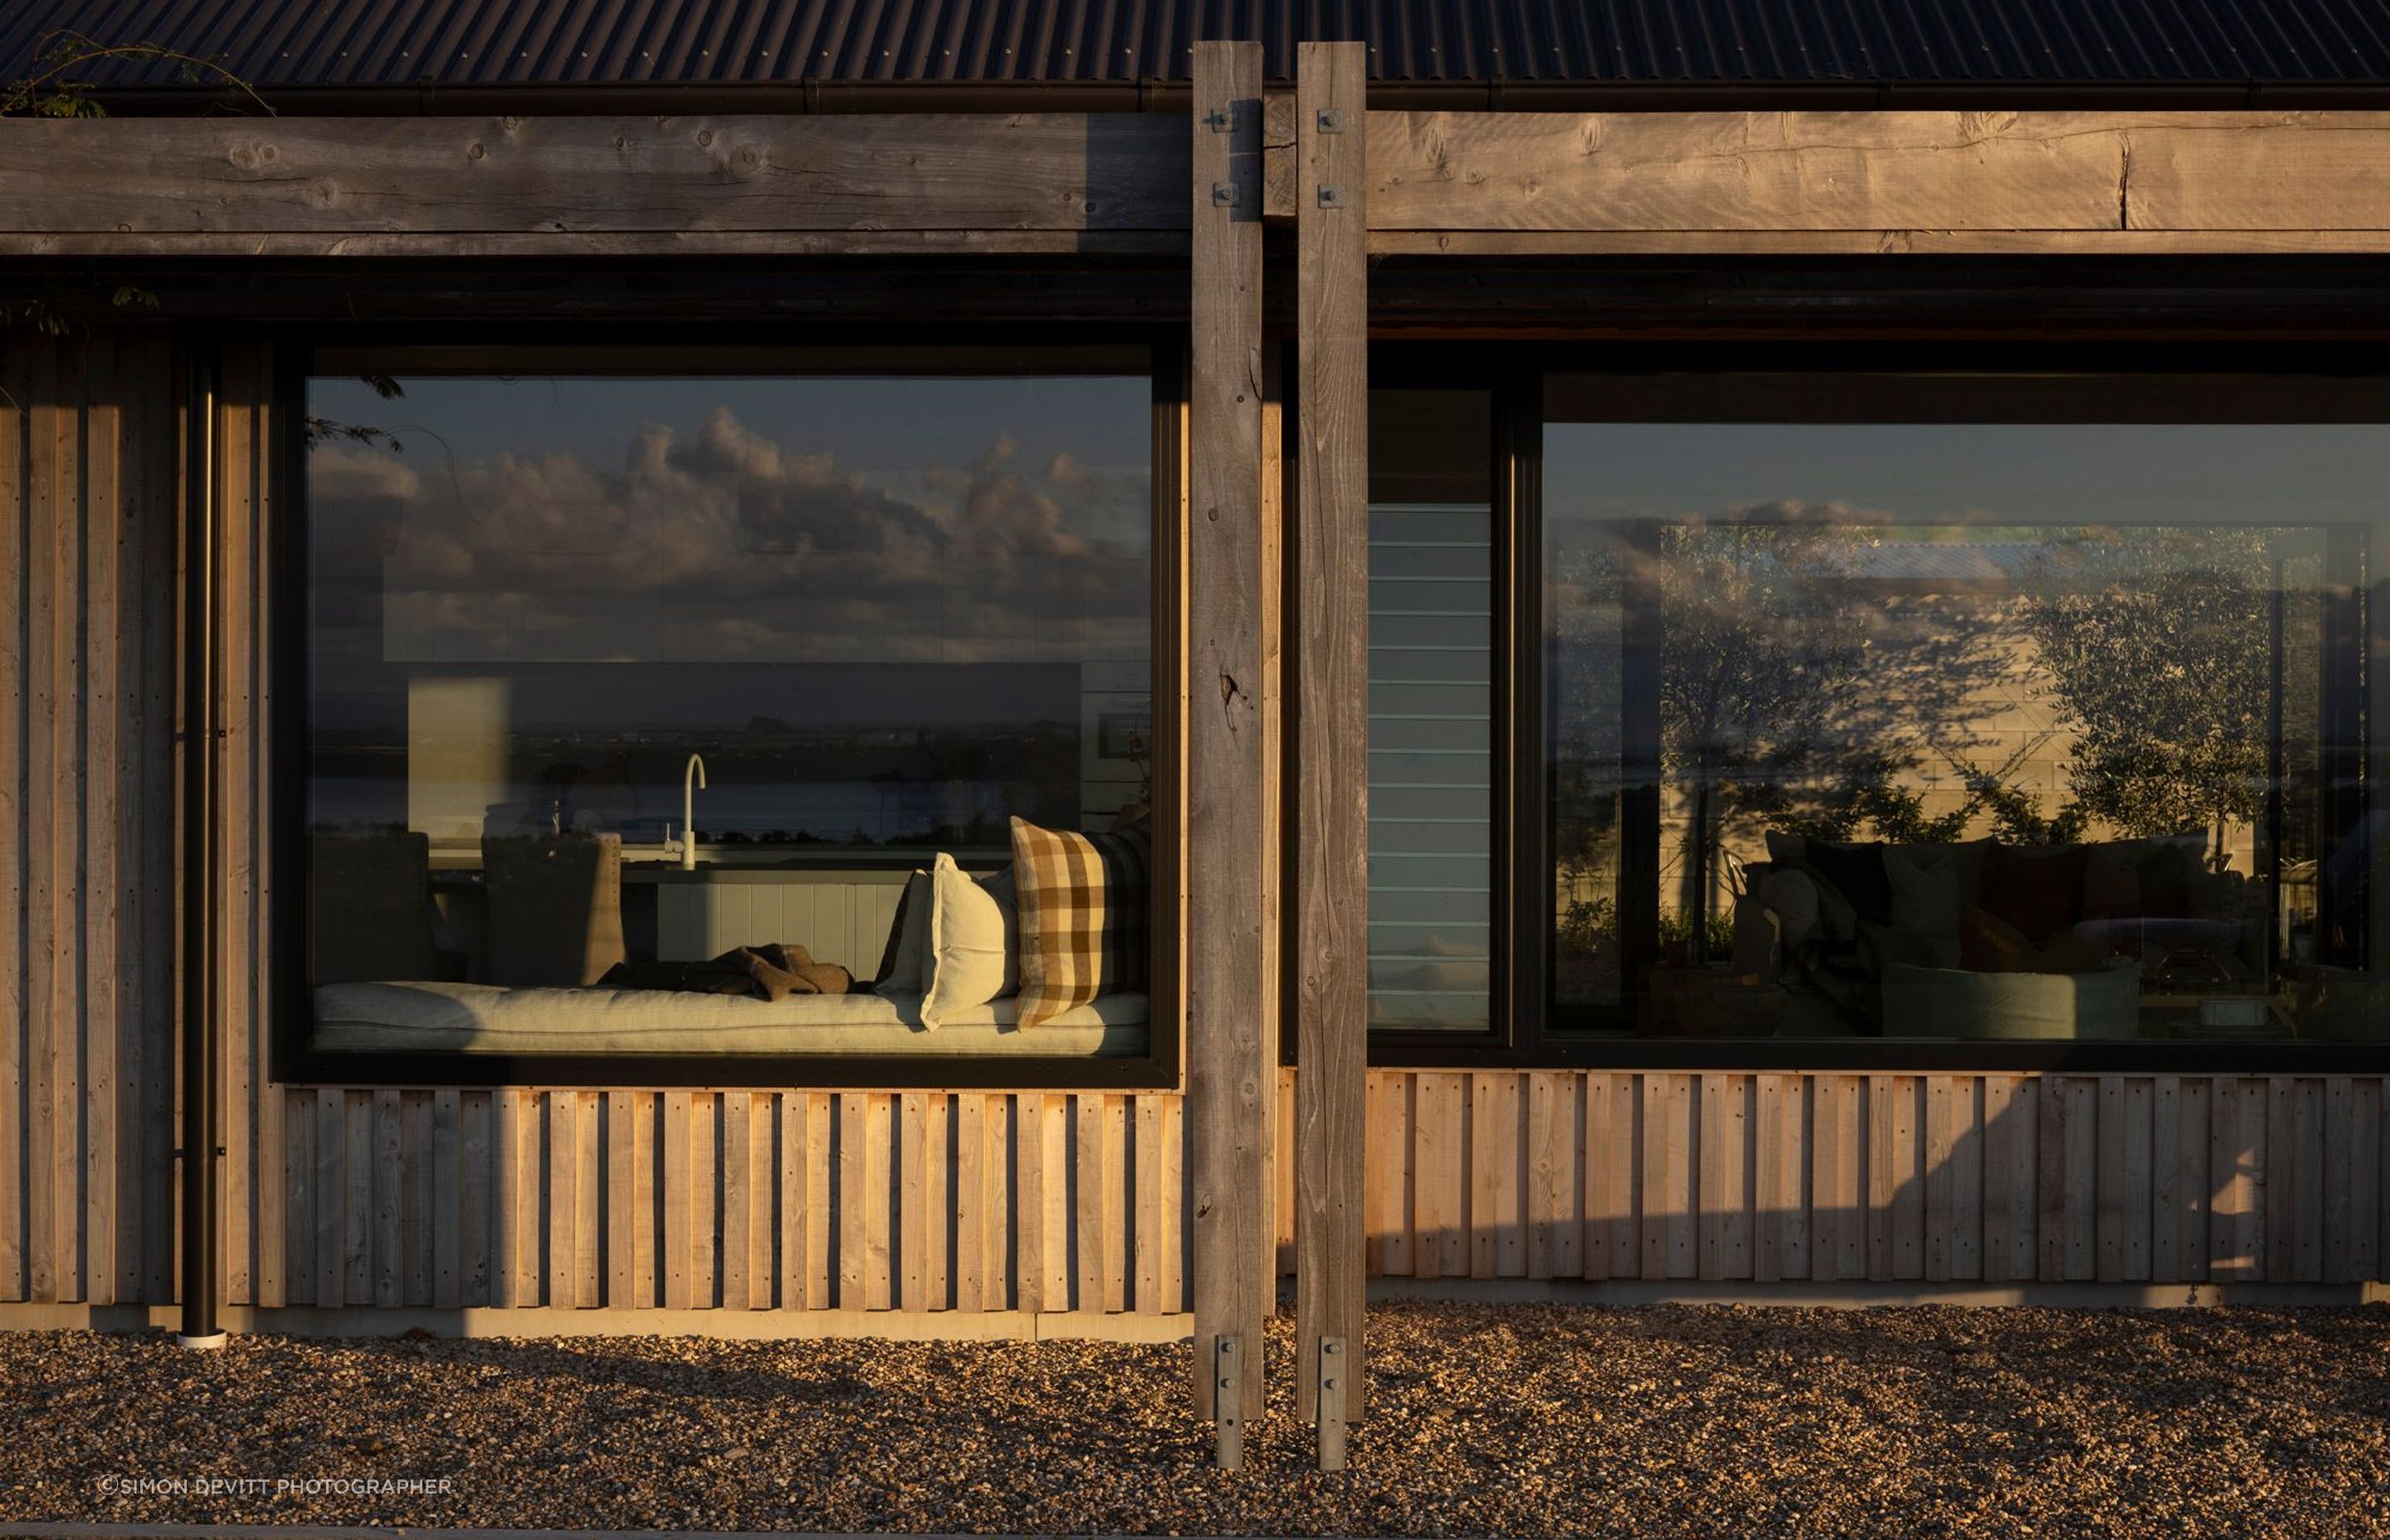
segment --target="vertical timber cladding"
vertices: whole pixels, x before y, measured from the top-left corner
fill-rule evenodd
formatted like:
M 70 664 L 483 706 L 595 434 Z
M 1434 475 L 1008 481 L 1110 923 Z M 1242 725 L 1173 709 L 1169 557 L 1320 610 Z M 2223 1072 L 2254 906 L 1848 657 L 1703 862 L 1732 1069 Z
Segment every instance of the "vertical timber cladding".
M 280 1261 L 257 1256 L 255 1278 L 278 1266 L 284 1292 L 229 1302 L 375 1307 L 891 1312 L 918 1316 L 1005 1313 L 1183 1316 L 1188 1308 L 1181 1201 L 1183 1097 L 1176 1092 L 273 1086 L 257 1106 L 256 1125 L 280 1124 L 280 1152 L 261 1142 L 258 1233 L 281 1237 Z
M 89 326 L 59 338 L 20 327 L 0 336 L 0 1301 L 161 1304 L 173 1296 L 174 727 L 172 661 L 176 611 L 176 408 L 170 341 L 162 328 Z
M 1365 1416 L 1363 1197 L 1366 1069 L 1368 442 L 1365 45 L 1309 43 L 1298 48 L 1296 201 L 1299 473 L 1298 520 L 1300 760 L 1295 930 L 1298 1024 L 1295 1128 L 1298 1416 L 1317 1415 L 1323 1339 L 1341 1340 L 1344 1420 Z
M 2235 1283 L 2356 1285 L 2390 1274 L 2389 1084 L 2383 1076 L 1511 1071 L 1380 1070 L 1368 1073 L 1367 1250 L 1369 1274 L 1382 1277 L 1789 1283 L 1827 1290 L 1855 1282 L 1958 1286 Z
M 1193 59 L 1189 513 L 1186 813 L 1189 912 L 1186 955 L 1188 1130 L 1191 1173 L 1197 1413 L 1213 1416 L 1214 1345 L 1224 1335 L 1243 1338 L 1241 1405 L 1263 1406 L 1262 1329 L 1275 1301 L 1269 1246 L 1270 1109 L 1277 1078 L 1272 982 L 1266 971 L 1262 875 L 1266 863 L 1265 675 L 1267 665 L 1262 337 L 1262 55 L 1258 44 L 1198 43 Z

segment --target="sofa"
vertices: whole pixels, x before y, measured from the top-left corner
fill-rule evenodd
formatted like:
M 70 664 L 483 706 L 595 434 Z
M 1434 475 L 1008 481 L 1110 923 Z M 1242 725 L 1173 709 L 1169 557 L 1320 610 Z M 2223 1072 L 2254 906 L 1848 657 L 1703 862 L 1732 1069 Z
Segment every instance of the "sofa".
M 1789 1035 L 1870 1034 L 1934 1037 L 2059 1039 L 2131 1038 L 2139 1032 L 2140 995 L 2151 988 L 2253 988 L 2264 970 L 2263 890 L 2235 873 L 2206 870 L 2203 835 L 2036 847 L 1982 840 L 1942 843 L 1842 842 L 1770 831 L 1766 862 L 1750 865 L 1736 912 L 1736 973 L 1784 984 L 1792 1002 L 1780 1031 Z

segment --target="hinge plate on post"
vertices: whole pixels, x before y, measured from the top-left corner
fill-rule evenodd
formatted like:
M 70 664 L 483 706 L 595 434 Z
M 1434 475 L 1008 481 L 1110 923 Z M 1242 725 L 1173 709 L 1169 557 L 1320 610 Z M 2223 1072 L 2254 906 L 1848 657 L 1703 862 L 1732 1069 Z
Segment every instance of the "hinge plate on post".
M 1317 1380 L 1316 1400 L 1318 1467 L 1323 1471 L 1343 1470 L 1346 1462 L 1346 1386 L 1349 1368 L 1343 1338 L 1323 1336 L 1318 1342 Z
M 1241 1395 L 1243 1380 L 1241 1339 L 1232 1335 L 1215 1338 L 1214 1387 L 1215 1439 L 1215 1464 L 1219 1469 L 1234 1470 L 1241 1468 L 1243 1428 Z

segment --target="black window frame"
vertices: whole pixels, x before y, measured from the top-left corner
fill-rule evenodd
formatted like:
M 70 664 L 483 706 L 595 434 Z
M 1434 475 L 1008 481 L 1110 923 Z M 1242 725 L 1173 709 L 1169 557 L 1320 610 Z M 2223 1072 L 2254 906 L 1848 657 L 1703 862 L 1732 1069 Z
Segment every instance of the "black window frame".
M 1899 1072 L 2062 1072 L 2123 1074 L 2374 1074 L 2390 1072 L 2390 1044 L 2283 1040 L 2250 1042 L 1922 1040 L 1911 1038 L 1688 1038 L 1569 1032 L 1552 1006 L 1549 879 L 1552 789 L 1544 734 L 1551 706 L 1542 613 L 1542 497 L 1546 391 L 1551 379 L 1563 376 L 1746 375 L 1877 376 L 1908 373 L 2055 373 L 2191 381 L 2203 377 L 2263 376 L 2316 382 L 2363 379 L 2390 393 L 2390 369 L 2362 343 L 2102 343 L 1725 341 L 1381 345 L 1372 362 L 1372 389 L 1488 388 L 1496 398 L 1491 474 L 1497 548 L 1497 790 L 1491 842 L 1495 856 L 1493 1020 L 1488 1032 L 1370 1031 L 1367 1057 L 1371 1068 Z M 2371 635 L 2390 636 L 2390 615 L 2373 616 Z M 2373 573 L 2372 592 L 2390 592 L 2390 574 Z M 2371 725 L 2377 741 L 2390 734 L 2390 721 Z M 2336 418 L 2390 423 L 2390 416 Z
M 567 329 L 537 326 L 481 329 L 370 327 L 312 329 L 276 337 L 272 415 L 277 432 L 257 580 L 265 586 L 273 637 L 265 668 L 274 692 L 265 771 L 272 887 L 259 970 L 269 990 L 269 1075 L 287 1084 L 479 1086 L 761 1087 L 810 1089 L 1167 1090 L 1180 1086 L 1184 1046 L 1183 714 L 1187 389 L 1184 337 L 1168 327 L 1085 334 L 1017 328 L 835 327 L 756 327 L 731 342 L 677 328 L 632 324 L 604 345 Z M 682 375 L 720 364 L 726 372 L 772 373 L 774 362 L 902 360 L 915 366 L 885 373 L 935 378 L 937 358 L 970 359 L 974 373 L 1067 372 L 1069 356 L 1142 349 L 1147 359 L 1152 508 L 1150 594 L 1155 830 L 1148 1049 L 1141 1055 L 535 1055 L 325 1051 L 312 1046 L 312 990 L 307 981 L 309 877 L 304 825 L 311 734 L 309 515 L 305 434 L 307 384 L 323 356 L 434 354 L 450 363 L 479 354 L 574 358 L 594 373 L 624 374 L 629 364 L 669 357 Z M 1009 358 L 1021 368 L 988 367 Z

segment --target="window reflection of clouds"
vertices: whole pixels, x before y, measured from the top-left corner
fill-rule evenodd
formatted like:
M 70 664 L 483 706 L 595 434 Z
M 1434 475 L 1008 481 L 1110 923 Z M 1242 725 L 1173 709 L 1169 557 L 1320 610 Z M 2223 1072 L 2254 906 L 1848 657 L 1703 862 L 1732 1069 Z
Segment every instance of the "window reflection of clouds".
M 692 423 L 651 421 L 650 380 L 536 380 L 512 386 L 541 418 L 577 415 L 569 430 L 550 420 L 527 426 L 517 448 L 487 443 L 490 380 L 425 379 L 377 416 L 432 430 L 401 433 L 406 451 L 336 444 L 311 456 L 318 577 L 385 589 L 385 655 L 510 660 L 1007 661 L 1139 654 L 1147 644 L 1150 488 L 1143 382 L 1105 379 L 721 381 L 714 404 Z M 375 409 L 340 400 L 340 382 L 317 381 L 316 410 L 362 416 Z M 958 410 L 937 416 L 904 410 L 918 387 Z M 862 420 L 865 404 L 902 422 Z

